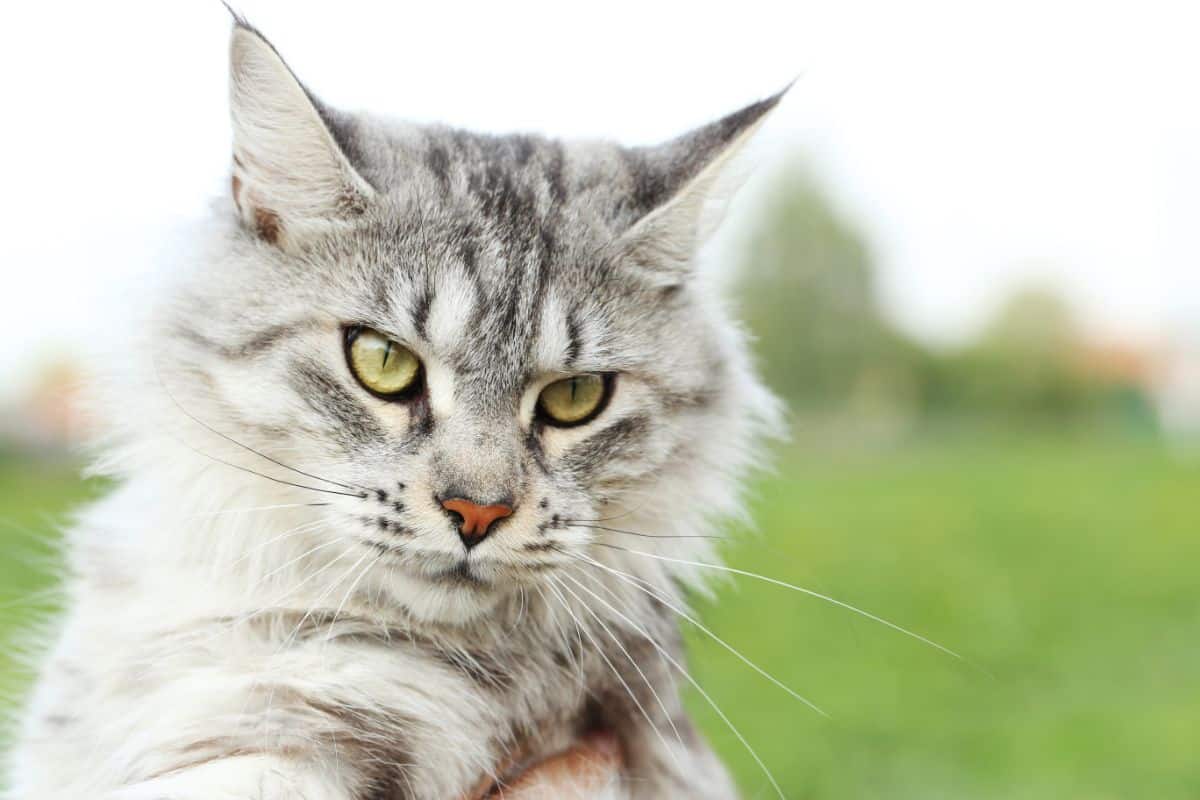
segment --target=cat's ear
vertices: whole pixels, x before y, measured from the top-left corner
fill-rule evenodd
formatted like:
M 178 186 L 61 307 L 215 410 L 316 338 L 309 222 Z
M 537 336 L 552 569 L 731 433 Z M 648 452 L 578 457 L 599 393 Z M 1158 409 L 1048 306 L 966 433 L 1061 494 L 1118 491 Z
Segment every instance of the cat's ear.
M 233 196 L 243 223 L 263 239 L 286 249 L 323 224 L 361 212 L 375 191 L 358 173 L 341 148 L 318 105 L 267 40 L 241 19 L 235 19 L 230 46 L 230 106 L 233 129 Z
M 727 202 L 740 183 L 730 166 L 789 89 L 790 85 L 778 93 L 661 145 L 631 151 L 635 167 L 634 184 L 646 210 L 618 239 L 617 246 L 623 258 L 640 274 L 659 286 L 677 286 L 691 274 L 696 252 L 720 221 Z

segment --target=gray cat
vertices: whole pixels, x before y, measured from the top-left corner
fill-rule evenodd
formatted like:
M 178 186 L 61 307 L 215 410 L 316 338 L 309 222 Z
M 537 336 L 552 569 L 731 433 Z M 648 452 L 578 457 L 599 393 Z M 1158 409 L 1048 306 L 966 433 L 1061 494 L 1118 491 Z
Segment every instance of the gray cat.
M 27 709 L 11 772 L 12 797 L 30 800 L 277 800 L 442 800 L 466 796 L 484 778 L 499 782 L 598 731 L 614 734 L 621 752 L 621 778 L 590 797 L 730 798 L 736 790 L 680 705 L 680 688 L 690 682 L 678 629 L 686 590 L 704 588 L 699 565 L 712 562 L 712 521 L 738 511 L 737 484 L 777 409 L 751 370 L 743 335 L 696 267 L 696 252 L 720 211 L 724 168 L 779 98 L 760 102 L 658 147 L 562 142 L 526 135 L 490 136 L 338 112 L 310 95 L 259 32 L 238 20 L 231 36 L 232 191 L 192 240 L 179 244 L 179 275 L 97 396 L 109 426 L 101 468 L 117 482 L 113 493 L 84 512 L 70 535 L 69 603 Z

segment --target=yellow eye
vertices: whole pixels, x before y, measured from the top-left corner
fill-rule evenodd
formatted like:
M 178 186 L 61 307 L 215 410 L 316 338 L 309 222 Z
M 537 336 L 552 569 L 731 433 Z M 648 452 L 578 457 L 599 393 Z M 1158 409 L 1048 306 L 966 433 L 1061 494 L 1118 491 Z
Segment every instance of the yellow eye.
M 577 425 L 590 420 L 601 410 L 607 398 L 609 386 L 605 378 L 601 375 L 585 374 L 557 381 L 544 388 L 539 397 L 538 405 L 544 417 L 552 424 L 563 426 Z
M 420 375 L 421 363 L 411 351 L 380 333 L 368 328 L 350 328 L 347 334 L 347 357 L 352 371 L 361 384 L 371 392 L 386 397 L 394 397 L 416 386 Z

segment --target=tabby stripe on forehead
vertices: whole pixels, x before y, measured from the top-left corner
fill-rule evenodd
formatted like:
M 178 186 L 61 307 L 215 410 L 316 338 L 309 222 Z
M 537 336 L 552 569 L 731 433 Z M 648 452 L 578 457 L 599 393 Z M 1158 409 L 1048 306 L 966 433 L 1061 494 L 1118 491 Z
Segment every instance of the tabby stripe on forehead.
M 432 287 L 427 283 L 417 297 L 411 313 L 413 326 L 419 336 L 423 339 L 428 339 L 427 324 L 434 297 Z
M 306 360 L 296 362 L 291 365 L 290 383 L 311 409 L 335 423 L 341 433 L 361 441 L 379 441 L 386 435 L 374 417 L 350 391 L 314 362 Z
M 577 364 L 582 349 L 581 330 L 579 321 L 576 312 L 573 310 L 568 312 L 566 320 L 567 332 L 567 351 L 565 355 L 566 365 L 569 369 Z
M 567 194 L 564 177 L 564 156 L 562 143 L 554 142 L 551 157 L 545 166 L 544 176 L 548 187 L 550 196 L 555 205 L 559 205 L 565 201 Z

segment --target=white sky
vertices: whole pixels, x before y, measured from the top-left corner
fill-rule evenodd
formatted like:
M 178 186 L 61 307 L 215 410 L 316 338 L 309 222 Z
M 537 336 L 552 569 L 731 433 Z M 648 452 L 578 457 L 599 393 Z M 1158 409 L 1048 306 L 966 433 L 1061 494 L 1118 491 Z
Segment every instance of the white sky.
M 1200 9 L 1196 2 L 801 3 L 746 0 L 735 3 L 445 3 L 243 0 L 238 6 L 269 35 L 309 86 L 335 105 L 495 131 L 528 129 L 566 136 L 611 136 L 632 144 L 660 140 L 774 91 L 799 74 L 799 82 L 763 131 L 759 171 L 728 221 L 725 235 L 736 236 L 753 214 L 755 193 L 792 153 L 805 153 L 843 212 L 865 231 L 880 265 L 886 308 L 908 329 L 937 342 L 966 336 L 1012 286 L 1032 279 L 1063 288 L 1097 335 L 1155 341 L 1200 322 Z M 0 286 L 0 384 L 41 353 L 110 326 L 137 297 L 132 278 L 154 268 L 152 256 L 172 226 L 204 212 L 209 196 L 226 188 L 229 139 L 224 85 L 228 19 L 218 2 L 93 2 L 9 4 L 0 31 L 0 83 L 6 108 L 0 134 L 3 175 L 3 282 Z

